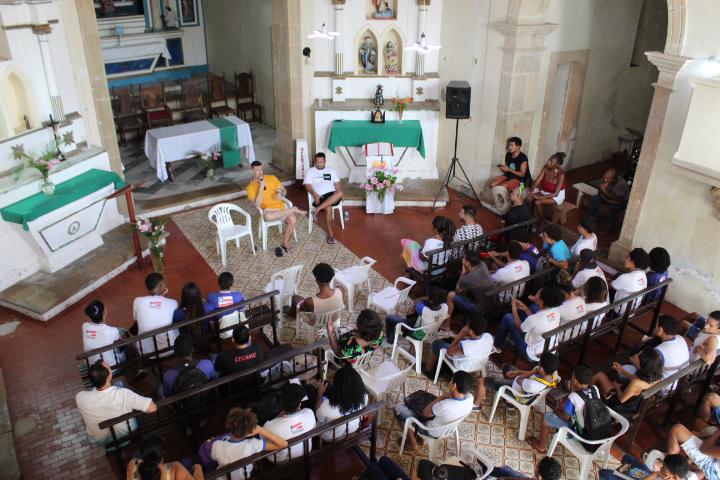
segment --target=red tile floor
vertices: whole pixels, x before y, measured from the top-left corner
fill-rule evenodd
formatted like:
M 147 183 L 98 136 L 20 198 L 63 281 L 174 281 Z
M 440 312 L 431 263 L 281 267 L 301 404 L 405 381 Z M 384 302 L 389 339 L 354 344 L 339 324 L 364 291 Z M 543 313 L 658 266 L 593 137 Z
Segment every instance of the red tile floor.
M 135 265 L 48 323 L 37 322 L 9 310 L 0 308 L 0 324 L 17 319 L 21 322 L 16 331 L 0 338 L 0 363 L 5 379 L 11 416 L 14 423 L 36 423 L 36 429 L 16 439 L 19 460 L 24 479 L 115 478 L 114 460 L 87 443 L 81 419 L 75 408 L 74 395 L 82 388 L 74 357 L 82 349 L 80 326 L 84 322 L 83 307 L 91 299 L 99 297 L 107 306 L 109 323 L 124 327 L 131 325 L 132 298 L 144 294 L 143 280 L 150 262 L 144 274 Z M 421 240 L 429 236 L 432 217 L 439 214 L 456 218 L 461 206 L 470 200 L 451 190 L 449 205 L 433 212 L 428 208 L 400 208 L 391 217 L 367 215 L 359 208 L 350 208 L 350 221 L 345 230 L 336 230 L 336 237 L 359 257 L 368 255 L 378 260 L 377 270 L 390 281 L 402 274 L 404 264 L 400 256 L 399 240 L 406 237 Z M 207 264 L 174 224 L 170 223 L 167 249 L 168 267 L 165 271 L 171 296 L 178 298 L 183 283 L 193 279 L 205 292 L 216 287 L 216 277 Z M 500 220 L 490 212 L 482 208 L 478 218 L 486 230 L 497 228 Z M 306 196 L 298 189 L 291 187 L 289 197 L 303 206 Z

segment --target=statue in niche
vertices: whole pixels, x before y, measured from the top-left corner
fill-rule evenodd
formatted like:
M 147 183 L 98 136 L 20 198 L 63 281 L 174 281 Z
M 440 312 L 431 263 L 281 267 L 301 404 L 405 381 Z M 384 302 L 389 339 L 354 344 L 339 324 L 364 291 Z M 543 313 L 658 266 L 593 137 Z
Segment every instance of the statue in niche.
M 389 2 L 386 0 L 373 0 L 374 8 L 375 6 L 375 11 L 372 15 L 373 18 L 383 19 L 390 18 L 394 18 L 394 14 L 393 10 L 389 6 Z
M 397 45 L 392 41 L 388 41 L 384 49 L 385 59 L 386 73 L 390 75 L 398 74 L 400 69 L 399 68 L 399 58 L 398 54 Z
M 358 51 L 364 74 L 365 73 L 373 73 L 377 72 L 377 68 L 376 64 L 377 60 L 377 50 L 375 44 L 370 36 L 366 36 Z

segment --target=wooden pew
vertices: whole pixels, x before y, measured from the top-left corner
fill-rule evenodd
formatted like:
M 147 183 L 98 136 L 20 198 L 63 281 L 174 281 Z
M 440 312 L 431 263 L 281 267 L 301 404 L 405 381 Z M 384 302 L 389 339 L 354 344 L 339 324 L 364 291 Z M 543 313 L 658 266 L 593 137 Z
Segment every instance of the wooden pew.
M 251 476 L 246 474 L 246 478 L 258 479 L 303 478 L 308 480 L 312 472 L 322 468 L 322 464 L 332 458 L 345 449 L 352 448 L 359 450 L 361 442 L 369 440 L 370 446 L 369 456 L 371 461 L 376 462 L 377 415 L 380 409 L 384 407 L 384 401 L 371 404 L 359 411 L 342 417 L 330 423 L 319 426 L 312 430 L 290 440 L 288 450 L 294 445 L 303 444 L 303 454 L 301 458 L 291 459 L 287 464 L 275 465 L 266 460 L 270 459 L 278 452 L 260 452 L 251 456 L 205 474 L 205 480 L 213 480 L 217 479 L 230 480 L 232 472 L 244 469 L 254 463 Z M 334 442 L 319 442 L 310 450 L 313 439 L 319 440 L 321 434 L 342 426 L 352 420 L 364 417 L 372 414 L 372 420 L 370 425 L 346 436 L 342 439 Z
M 191 327 L 200 325 L 206 321 L 211 320 L 235 309 L 242 308 L 247 319 L 246 324 L 251 331 L 261 330 L 261 336 L 263 327 L 270 325 L 272 332 L 272 339 L 265 339 L 271 344 L 275 346 L 279 345 L 277 334 L 278 313 L 275 296 L 280 292 L 275 290 L 212 312 L 199 318 L 179 322 L 119 341 L 107 346 L 78 354 L 75 358 L 78 362 L 78 367 L 85 387 L 91 386 L 87 380 L 87 371 L 91 363 L 90 359 L 94 356 L 108 352 L 112 352 L 117 362 L 117 349 L 127 346 L 138 346 L 139 358 L 127 358 L 122 362 L 118 362 L 113 366 L 114 376 L 119 378 L 128 367 L 147 366 L 155 371 L 162 377 L 162 363 L 163 355 L 167 356 L 172 353 L 172 347 L 159 349 L 157 345 L 157 337 L 165 335 L 167 339 L 170 332 L 185 327 Z M 210 321 L 211 331 L 196 338 L 196 348 L 213 345 L 219 350 L 222 342 L 220 335 L 233 329 L 233 325 L 219 329 L 217 323 Z M 146 352 L 142 351 L 140 340 L 153 337 L 154 349 Z
M 245 404 L 251 400 L 261 398 L 262 394 L 284 382 L 299 375 L 312 373 L 319 381 L 322 371 L 322 350 L 327 344 L 327 338 L 309 345 L 266 358 L 261 364 L 247 370 L 219 378 L 189 391 L 173 395 L 156 402 L 157 411 L 152 413 L 136 411 L 99 423 L 101 429 L 110 429 L 111 440 L 105 448 L 114 448 L 118 464 L 124 472 L 125 464 L 121 454 L 147 434 L 154 433 L 162 435 L 174 431 L 183 431 L 188 427 L 192 430 L 195 449 L 199 446 L 196 437 L 198 420 L 207 418 L 223 406 Z M 276 374 L 272 374 L 266 382 L 262 384 L 262 373 L 270 372 L 272 368 L 286 360 L 291 360 L 300 355 L 306 360 L 299 368 L 292 361 L 292 371 L 286 372 L 281 368 Z M 202 406 L 194 410 L 185 408 L 193 397 L 203 399 Z M 242 380 L 257 380 L 258 388 L 243 388 Z M 118 436 L 125 430 L 129 431 L 126 435 Z M 314 366 L 310 357 L 315 356 Z M 133 424 L 138 425 L 133 430 Z
M 552 281 L 552 276 L 559 271 L 558 267 L 553 266 L 538 271 L 528 276 L 510 283 L 499 285 L 485 292 L 483 301 L 481 307 L 481 311 L 487 315 L 495 315 L 504 309 L 509 309 L 512 298 L 523 298 L 535 293 L 548 283 Z

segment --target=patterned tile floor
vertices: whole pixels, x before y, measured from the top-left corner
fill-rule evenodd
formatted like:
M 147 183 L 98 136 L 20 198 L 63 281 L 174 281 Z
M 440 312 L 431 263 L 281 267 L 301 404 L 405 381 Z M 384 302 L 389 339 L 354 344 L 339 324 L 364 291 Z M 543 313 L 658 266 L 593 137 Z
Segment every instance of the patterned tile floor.
M 298 242 L 291 256 L 275 257 L 273 249 L 281 241 L 276 229 L 272 229 L 269 238 L 269 249 L 265 253 L 261 249 L 253 256 L 248 239 L 241 240 L 239 253 L 232 244 L 228 244 L 228 270 L 236 276 L 236 286 L 248 295 L 259 294 L 270 279 L 272 273 L 299 263 L 304 265 L 299 291 L 301 295 L 310 295 L 316 290 L 311 270 L 316 263 L 323 261 L 340 270 L 354 264 L 360 260 L 339 242 L 334 245 L 325 244 L 325 232 L 316 227 L 308 236 L 306 219 L 302 219 L 297 226 Z M 488 398 L 481 413 L 472 413 L 460 426 L 461 452 L 464 457 L 468 448 L 476 448 L 499 464 L 505 464 L 532 477 L 534 470 L 534 462 L 540 458 L 525 442 L 517 439 L 519 416 L 515 409 L 507 408 L 501 403 L 492 423 L 488 421 L 492 398 Z M 411 374 L 405 383 L 403 391 L 388 393 L 386 413 L 378 431 L 378 454 L 388 454 L 408 471 L 412 470 L 420 458 L 428 458 L 427 446 L 421 445 L 417 452 L 406 451 L 399 456 L 399 449 L 403 426 L 394 419 L 390 407 L 412 392 L 422 389 L 438 394 L 447 390 L 447 381 L 440 381 L 435 385 L 423 375 Z M 222 272 L 222 266 L 215 250 L 215 233 L 207 221 L 207 209 L 200 209 L 195 211 L 174 215 L 173 219 L 182 231 L 215 272 Z M 560 446 L 554 455 L 563 465 L 566 479 L 578 479 L 579 461 Z M 283 343 L 294 339 L 294 322 L 283 322 L 279 332 Z M 378 364 L 390 357 L 391 347 L 385 344 L 373 357 L 373 363 Z M 371 287 L 375 292 L 389 283 L 373 270 L 371 274 Z M 442 458 L 455 455 L 454 439 L 442 443 L 440 450 Z M 534 411 L 527 434 L 537 435 L 541 418 L 539 411 Z M 363 290 L 355 304 L 354 319 L 365 304 L 367 296 Z M 496 366 L 488 364 L 488 375 L 499 376 L 500 372 Z M 236 203 L 249 212 L 253 211 L 248 201 L 244 200 Z M 601 465 L 596 462 L 595 471 Z

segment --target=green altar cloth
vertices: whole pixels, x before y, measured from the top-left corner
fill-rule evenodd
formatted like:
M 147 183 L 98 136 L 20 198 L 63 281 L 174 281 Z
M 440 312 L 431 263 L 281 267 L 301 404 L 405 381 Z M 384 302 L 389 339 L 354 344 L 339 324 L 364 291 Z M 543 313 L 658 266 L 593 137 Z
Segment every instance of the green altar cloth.
M 28 223 L 48 213 L 63 207 L 112 183 L 118 189 L 125 186 L 125 182 L 114 172 L 96 169 L 92 169 L 75 177 L 56 185 L 54 195 L 49 196 L 40 192 L 10 205 L 0 209 L 0 214 L 5 221 L 22 224 L 24 230 L 29 230 Z
M 238 141 L 237 125 L 224 118 L 208 119 L 208 121 L 220 130 L 221 148 L 223 159 L 223 168 L 229 168 L 241 164 L 241 158 Z
M 396 147 L 407 147 L 416 148 L 422 157 L 425 158 L 425 150 L 423 134 L 419 120 L 387 121 L 383 123 L 373 123 L 361 120 L 335 120 L 332 125 L 328 147 L 334 153 L 337 147 L 360 147 L 366 144 L 381 142 L 391 143 Z

